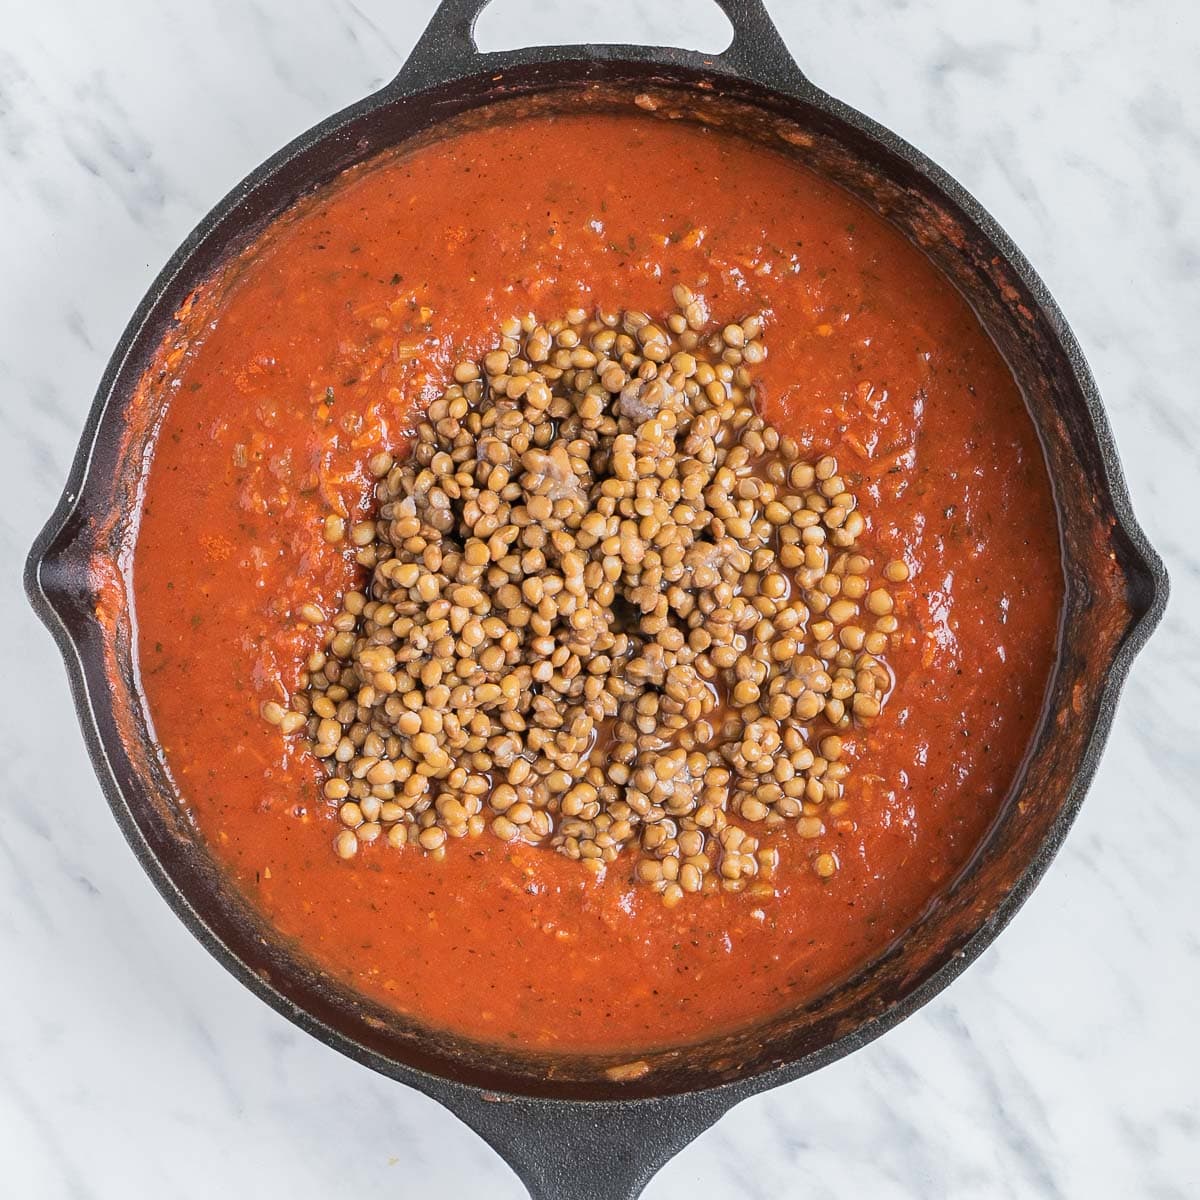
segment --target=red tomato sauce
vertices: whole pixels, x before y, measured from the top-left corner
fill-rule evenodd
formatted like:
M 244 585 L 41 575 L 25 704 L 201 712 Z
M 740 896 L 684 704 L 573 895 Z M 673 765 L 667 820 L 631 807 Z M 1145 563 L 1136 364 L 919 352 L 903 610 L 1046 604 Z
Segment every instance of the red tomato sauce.
M 483 1041 L 549 1050 L 628 1051 L 700 1040 L 816 997 L 902 936 L 970 858 L 999 812 L 1037 724 L 1056 648 L 1062 592 L 1057 520 L 1042 451 L 1013 377 L 965 302 L 918 251 L 853 198 L 788 159 L 724 134 L 647 117 L 596 114 L 539 117 L 479 130 L 367 165 L 299 205 L 197 296 L 147 396 L 165 409 L 145 487 L 133 574 L 141 679 L 154 729 L 173 780 L 201 835 L 255 907 L 324 970 L 403 1014 Z M 913 575 L 893 588 L 904 641 L 887 655 L 897 683 L 881 718 L 850 734 L 849 815 L 814 842 L 781 832 L 777 898 L 718 893 L 666 908 L 621 859 L 599 880 L 549 850 L 503 844 L 490 836 L 452 843 L 443 862 L 374 843 L 346 863 L 331 850 L 338 823 L 316 759 L 262 720 L 259 706 L 292 690 L 321 633 L 296 619 L 297 607 L 312 600 L 331 613 L 361 575 L 346 548 L 324 542 L 323 519 L 333 511 L 353 520 L 369 511 L 365 461 L 376 449 L 401 447 L 412 412 L 444 386 L 455 360 L 490 349 L 500 319 L 530 311 L 548 319 L 574 306 L 668 311 L 674 282 L 703 291 L 719 324 L 765 309 L 769 358 L 756 374 L 765 415 L 816 455 L 836 453 L 870 523 L 861 543 L 877 564 L 903 557 Z M 821 880 L 811 864 L 821 850 L 835 851 L 841 869 Z

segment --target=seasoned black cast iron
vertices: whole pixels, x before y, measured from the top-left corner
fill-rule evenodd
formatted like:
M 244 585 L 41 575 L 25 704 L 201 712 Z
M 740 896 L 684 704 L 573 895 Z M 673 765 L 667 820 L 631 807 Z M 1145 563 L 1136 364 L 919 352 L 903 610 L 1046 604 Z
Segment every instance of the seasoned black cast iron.
M 30 598 L 66 658 L 80 720 L 109 803 L 143 866 L 191 931 L 246 985 L 301 1027 L 352 1057 L 437 1099 L 495 1146 L 536 1196 L 616 1200 L 636 1196 L 663 1163 L 740 1099 L 797 1078 L 868 1042 L 928 1001 L 989 944 L 1031 891 L 1066 834 L 1095 768 L 1127 668 L 1161 615 L 1168 589 L 1164 569 L 1134 519 L 1094 383 L 1070 329 L 1040 280 L 1000 228 L 959 185 L 900 138 L 819 91 L 799 72 L 759 0 L 718 0 L 735 27 L 734 41 L 721 55 L 636 46 L 555 47 L 484 55 L 475 50 L 471 30 L 487 0 L 445 0 L 397 79 L 303 135 L 256 171 L 208 215 L 159 275 L 125 331 L 101 383 L 63 498 L 29 556 L 26 580 Z M 846 187 L 914 240 L 967 297 L 1017 375 L 1044 442 L 1060 509 L 1067 592 L 1059 662 L 1027 770 L 981 853 L 944 899 L 890 954 L 820 1001 L 737 1035 L 650 1056 L 651 1071 L 635 1082 L 615 1083 L 595 1058 L 531 1057 L 475 1046 L 416 1027 L 362 1001 L 288 951 L 220 876 L 174 806 L 138 704 L 127 605 L 116 566 L 135 504 L 138 447 L 151 433 L 136 426 L 130 398 L 183 300 L 280 210 L 347 167 L 494 100 L 515 98 L 531 110 L 585 104 L 622 108 L 646 90 L 693 121 L 735 112 L 744 135 L 791 154 Z

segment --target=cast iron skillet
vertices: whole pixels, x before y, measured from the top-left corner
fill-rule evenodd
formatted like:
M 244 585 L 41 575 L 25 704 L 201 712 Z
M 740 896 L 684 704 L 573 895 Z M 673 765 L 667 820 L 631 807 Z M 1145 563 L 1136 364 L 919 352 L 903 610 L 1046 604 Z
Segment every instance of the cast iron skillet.
M 742 1098 L 797 1078 L 869 1042 L 928 1001 L 990 943 L 1035 886 L 1066 833 L 1095 769 L 1128 665 L 1161 616 L 1168 592 L 1165 571 L 1134 519 L 1094 382 L 1066 322 L 1037 275 L 999 227 L 957 183 L 901 139 L 818 90 L 799 72 L 759 0 L 718 0 L 735 27 L 733 43 L 720 56 L 637 46 L 562 47 L 480 55 L 471 30 L 487 0 L 445 0 L 397 78 L 383 89 L 307 132 L 254 172 L 210 213 L 166 266 L 133 316 L 105 373 L 62 499 L 32 551 L 26 571 L 27 593 L 64 654 L 84 734 L 110 805 L 142 865 L 191 931 L 248 987 L 308 1032 L 354 1058 L 435 1098 L 491 1142 L 536 1196 L 617 1200 L 636 1196 L 665 1161 Z M 185 297 L 298 196 L 382 149 L 419 137 L 503 98 L 531 110 L 570 106 L 627 107 L 638 94 L 663 118 L 734 124 L 744 136 L 797 157 L 844 186 L 914 239 L 969 300 L 1020 380 L 1044 444 L 1059 506 L 1067 589 L 1059 659 L 1033 748 L 1007 807 L 971 866 L 889 953 L 820 1001 L 736 1035 L 645 1056 L 646 1074 L 628 1081 L 609 1073 L 612 1059 L 528 1056 L 471 1045 L 403 1022 L 325 977 L 267 929 L 218 873 L 172 799 L 139 698 L 123 575 L 137 499 L 139 453 L 153 432 L 129 399 Z

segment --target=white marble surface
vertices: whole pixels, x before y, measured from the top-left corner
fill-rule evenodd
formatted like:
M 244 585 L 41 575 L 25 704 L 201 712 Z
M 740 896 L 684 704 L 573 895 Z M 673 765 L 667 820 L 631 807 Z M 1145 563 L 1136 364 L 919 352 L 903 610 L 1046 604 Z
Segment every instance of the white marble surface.
M 1200 559 L 1194 534 L 1200 442 L 1196 363 L 1200 261 L 1200 9 L 1185 0 L 1007 0 L 854 0 L 838 5 L 772 0 L 794 54 L 816 82 L 899 130 L 960 178 L 997 215 L 1041 271 L 1077 330 L 1108 402 L 1139 516 L 1173 572 L 1174 597 L 1164 625 L 1134 670 L 1103 766 L 1065 852 L 1006 934 L 950 991 L 880 1042 L 817 1075 L 742 1105 L 669 1165 L 648 1189 L 650 1200 L 704 1196 L 926 1198 L 1186 1198 L 1200 1195 L 1199 937 Z M 251 1197 L 520 1197 L 522 1189 L 493 1153 L 429 1100 L 372 1074 L 300 1033 L 234 982 L 183 930 L 136 866 L 102 800 L 72 717 L 63 668 L 20 593 L 19 564 L 60 488 L 99 373 L 127 317 L 159 266 L 209 205 L 280 143 L 393 74 L 431 11 L 434 0 L 0 1 L 0 605 L 5 683 L 0 720 L 0 1194 L 19 1200 Z M 666 4 L 499 0 L 483 24 L 488 44 L 559 40 L 574 7 L 581 37 L 669 35 L 677 14 L 696 14 L 697 41 L 719 47 L 723 21 L 701 0 Z

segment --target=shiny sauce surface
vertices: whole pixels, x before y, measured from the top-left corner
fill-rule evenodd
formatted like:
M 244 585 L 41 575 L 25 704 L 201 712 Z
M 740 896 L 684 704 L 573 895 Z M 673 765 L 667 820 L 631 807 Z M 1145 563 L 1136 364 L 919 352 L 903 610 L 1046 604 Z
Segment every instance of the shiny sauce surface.
M 687 1042 L 745 1025 L 820 994 L 901 937 L 969 859 L 1000 810 L 1038 720 L 1056 646 L 1062 593 L 1057 521 L 1040 445 L 1012 375 L 964 301 L 915 248 L 851 197 L 786 158 L 717 132 L 637 115 L 541 116 L 473 131 L 359 168 L 294 208 L 194 299 L 145 387 L 147 403 L 166 406 L 147 477 L 132 570 L 141 682 L 165 763 L 201 836 L 254 906 L 320 968 L 402 1014 L 488 1042 L 550 1050 L 621 1052 Z M 849 812 L 815 842 L 787 832 L 767 836 L 780 850 L 776 898 L 717 893 L 668 907 L 632 880 L 624 857 L 599 880 L 553 852 L 481 838 L 452 843 L 443 862 L 376 843 L 343 862 L 331 850 L 338 823 L 318 761 L 260 717 L 261 703 L 290 694 L 321 634 L 295 616 L 306 601 L 330 611 L 362 575 L 346 548 L 324 542 L 324 517 L 369 513 L 365 460 L 378 448 L 401 448 L 413 413 L 443 387 L 455 360 L 490 349 L 500 319 L 532 311 L 547 320 L 574 306 L 668 311 L 674 282 L 703 291 L 719 324 L 765 310 L 769 356 L 755 374 L 764 413 L 815 457 L 832 452 L 856 487 L 869 527 L 861 542 L 877 564 L 902 557 L 912 578 L 892 587 L 903 637 L 886 655 L 898 682 L 870 730 L 847 730 Z M 835 851 L 840 869 L 822 880 L 811 865 L 820 850 Z

